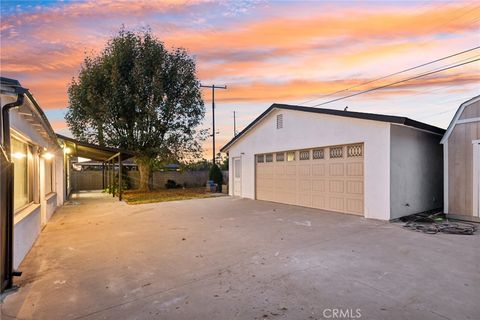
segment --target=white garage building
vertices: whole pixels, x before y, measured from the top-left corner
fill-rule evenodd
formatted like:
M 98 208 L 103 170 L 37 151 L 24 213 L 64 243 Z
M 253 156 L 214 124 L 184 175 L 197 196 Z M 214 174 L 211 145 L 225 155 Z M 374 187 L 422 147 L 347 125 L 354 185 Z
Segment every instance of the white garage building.
M 263 113 L 220 150 L 229 154 L 229 195 L 303 206 L 358 215 L 370 218 L 388 220 L 415 213 L 441 208 L 443 203 L 443 156 L 440 141 L 445 130 L 403 117 L 278 104 L 274 104 Z

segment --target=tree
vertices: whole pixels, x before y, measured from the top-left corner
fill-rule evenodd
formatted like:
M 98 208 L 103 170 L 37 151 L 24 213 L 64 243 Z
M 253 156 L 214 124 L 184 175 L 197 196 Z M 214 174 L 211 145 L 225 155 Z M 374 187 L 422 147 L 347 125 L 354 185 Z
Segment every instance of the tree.
M 194 59 L 183 49 L 179 48 L 169 51 L 149 30 L 142 32 L 134 32 L 123 29 L 107 43 L 105 48 L 97 57 L 86 56 L 77 79 L 73 79 L 69 87 L 69 103 L 66 120 L 71 131 L 76 138 L 92 143 L 97 143 L 132 151 L 140 173 L 140 189 L 151 190 L 152 169 L 155 163 L 176 160 L 191 159 L 201 155 L 201 140 L 206 136 L 204 131 L 196 130 L 204 118 L 205 110 L 200 90 L 200 84 L 196 76 L 196 65 Z
M 218 153 L 217 156 L 217 160 L 219 164 L 219 168 L 223 171 L 228 171 L 229 169 L 229 161 L 228 154 L 224 153 Z
M 221 170 L 217 164 L 213 164 L 210 169 L 209 174 L 209 179 L 214 181 L 217 185 L 217 191 L 220 192 L 222 191 L 223 177 L 222 171 Z

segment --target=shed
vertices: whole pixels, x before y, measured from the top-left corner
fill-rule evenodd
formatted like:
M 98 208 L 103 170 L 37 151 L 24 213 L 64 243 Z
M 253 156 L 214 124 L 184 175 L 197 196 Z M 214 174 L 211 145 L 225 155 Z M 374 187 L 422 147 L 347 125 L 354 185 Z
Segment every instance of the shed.
M 444 212 L 454 217 L 457 216 L 464 218 L 480 221 L 480 139 L 480 94 L 460 105 L 445 134 L 441 142 L 444 149 L 444 192 L 445 196 L 444 201 Z
M 335 110 L 280 104 L 273 104 L 220 150 L 229 154 L 229 195 L 302 206 L 358 215 L 370 218 L 388 220 L 415 213 L 441 208 L 443 203 L 443 157 L 440 141 L 446 130 L 403 117 L 378 114 Z

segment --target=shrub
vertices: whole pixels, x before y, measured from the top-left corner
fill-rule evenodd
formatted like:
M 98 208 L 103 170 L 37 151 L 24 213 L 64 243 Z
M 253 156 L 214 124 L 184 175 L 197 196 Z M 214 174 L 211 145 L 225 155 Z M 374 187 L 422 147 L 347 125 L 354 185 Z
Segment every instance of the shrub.
M 169 179 L 165 185 L 166 188 L 169 189 L 181 188 L 183 186 L 178 184 L 173 180 Z
M 217 191 L 220 192 L 222 191 L 223 177 L 222 171 L 221 170 L 215 163 L 210 169 L 209 175 L 209 179 L 214 181 L 217 185 Z

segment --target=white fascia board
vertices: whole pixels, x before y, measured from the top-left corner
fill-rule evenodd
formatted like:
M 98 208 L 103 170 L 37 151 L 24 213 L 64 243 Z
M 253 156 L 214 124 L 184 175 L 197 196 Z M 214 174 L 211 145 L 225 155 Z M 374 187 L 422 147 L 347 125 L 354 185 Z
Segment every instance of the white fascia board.
M 457 111 L 456 112 L 454 117 L 448 127 L 446 132 L 440 143 L 444 145 L 445 142 L 449 137 L 455 126 L 458 122 L 459 118 L 463 112 L 466 107 L 470 105 L 479 101 L 480 101 L 480 95 L 477 96 L 461 104 Z

